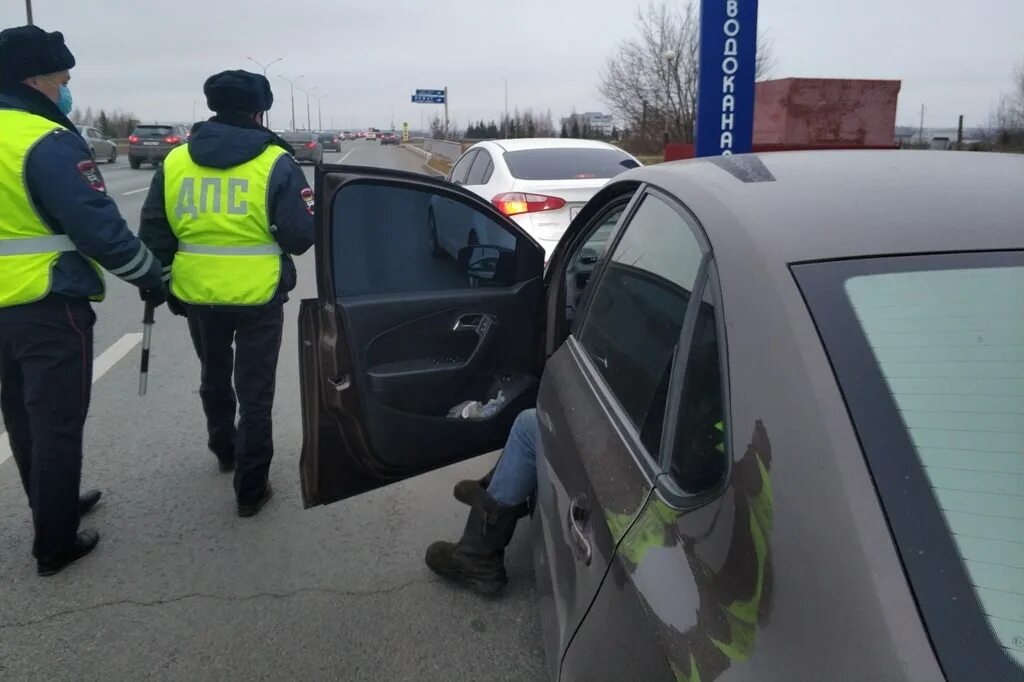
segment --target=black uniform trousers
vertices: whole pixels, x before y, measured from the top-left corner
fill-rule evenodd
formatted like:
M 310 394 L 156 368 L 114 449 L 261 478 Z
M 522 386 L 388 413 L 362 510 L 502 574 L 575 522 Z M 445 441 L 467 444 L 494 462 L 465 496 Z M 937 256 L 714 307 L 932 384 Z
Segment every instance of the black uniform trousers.
M 35 532 L 33 555 L 42 560 L 56 558 L 72 549 L 78 530 L 83 431 L 91 395 L 94 314 L 88 301 L 51 296 L 39 302 L 0 309 L 0 405 L 10 444 L 32 512 Z
M 235 463 L 234 487 L 239 504 L 253 504 L 263 495 L 273 454 L 272 409 L 276 385 L 276 373 L 283 328 L 283 304 L 270 304 L 249 309 L 227 309 L 188 305 L 187 316 L 192 340 L 202 367 L 200 394 L 207 422 L 210 449 L 222 459 L 230 459 L 233 452 Z M 236 427 L 236 406 L 238 410 L 238 422 Z

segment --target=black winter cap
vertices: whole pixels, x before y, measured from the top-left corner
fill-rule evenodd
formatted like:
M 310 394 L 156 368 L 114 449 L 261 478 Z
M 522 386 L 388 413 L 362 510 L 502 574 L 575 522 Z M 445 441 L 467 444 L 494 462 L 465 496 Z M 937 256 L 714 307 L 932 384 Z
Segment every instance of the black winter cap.
M 213 75 L 204 83 L 204 93 L 207 99 L 208 108 L 212 111 L 219 113 L 231 112 L 252 114 L 268 111 L 273 103 L 273 96 L 268 79 L 262 75 L 240 70 L 230 70 Z
M 37 26 L 27 25 L 0 31 L 0 84 L 14 84 L 31 77 L 68 70 L 75 66 L 75 58 L 65 44 L 63 35 L 59 32 L 47 32 Z

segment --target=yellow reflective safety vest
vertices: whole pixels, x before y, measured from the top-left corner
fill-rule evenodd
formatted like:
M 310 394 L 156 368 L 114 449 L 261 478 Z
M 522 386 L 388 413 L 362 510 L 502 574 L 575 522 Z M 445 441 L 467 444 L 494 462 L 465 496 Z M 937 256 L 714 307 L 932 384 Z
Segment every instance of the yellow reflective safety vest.
M 204 305 L 256 306 L 270 302 L 279 286 L 281 270 L 281 250 L 271 232 L 267 189 L 275 162 L 287 152 L 276 146 L 270 146 L 256 158 L 234 167 L 223 169 L 201 166 L 193 161 L 186 144 L 173 150 L 164 161 L 165 211 L 172 230 L 178 240 L 178 249 L 171 268 L 171 292 L 183 302 Z
M 49 294 L 52 284 L 52 269 L 62 253 L 77 251 L 75 245 L 67 235 L 53 233 L 40 216 L 29 195 L 25 175 L 26 162 L 32 149 L 48 135 L 63 128 L 43 117 L 20 110 L 4 109 L 0 111 L 0 177 L 0 308 L 25 304 L 40 300 Z

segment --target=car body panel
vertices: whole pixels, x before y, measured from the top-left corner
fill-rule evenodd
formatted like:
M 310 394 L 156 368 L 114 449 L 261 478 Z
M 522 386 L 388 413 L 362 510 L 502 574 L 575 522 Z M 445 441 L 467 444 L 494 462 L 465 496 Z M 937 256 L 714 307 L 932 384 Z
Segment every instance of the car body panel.
M 688 162 L 628 172 L 623 179 L 650 181 L 683 201 L 704 224 L 720 274 L 722 325 L 727 334 L 733 473 L 725 494 L 691 512 L 674 509 L 656 493 L 622 544 L 595 602 L 564 660 L 562 679 L 584 679 L 598 669 L 612 677 L 638 675 L 638 670 L 594 650 L 614 640 L 629 651 L 646 649 L 644 679 L 847 679 L 944 680 L 923 624 L 858 441 L 816 328 L 789 269 L 789 263 L 812 259 L 954 250 L 1023 248 L 1024 237 L 1018 227 L 1024 204 L 1010 189 L 1014 177 L 1024 177 L 1024 160 L 891 152 L 834 154 L 813 152 Z M 952 189 L 970 184 L 982 202 L 966 202 Z M 963 230 L 963 224 L 978 224 L 977 206 L 985 206 L 985 230 Z M 649 661 L 651 635 L 657 637 L 661 661 Z M 770 489 L 771 505 L 757 497 Z M 637 636 L 624 637 L 623 623 Z
M 546 363 L 537 403 L 541 440 L 537 461 L 537 532 L 535 539 L 535 568 L 539 594 L 554 607 L 541 609 L 547 659 L 554 673 L 561 657 L 591 605 L 615 553 L 617 542 L 639 513 L 653 487 L 653 481 L 633 459 L 637 446 L 613 413 L 612 398 L 598 387 L 597 374 L 583 352 L 571 338 Z
M 468 193 L 422 175 L 377 169 L 329 166 L 318 169 L 316 190 L 321 206 L 332 207 L 333 215 L 317 214 L 318 300 L 302 302 L 300 325 L 304 442 L 301 463 L 305 504 L 324 504 L 500 447 L 517 413 L 535 403 L 540 312 L 543 304 L 542 259 L 540 248 L 489 205 Z M 465 212 L 487 216 L 520 241 L 511 259 L 516 285 L 474 287 L 455 261 L 438 262 L 425 247 L 427 232 L 403 251 L 396 251 L 385 225 L 425 224 L 428 202 L 436 194 L 460 204 Z M 335 254 L 333 242 L 344 243 L 345 230 L 369 229 L 375 244 L 363 244 L 372 252 L 391 256 L 396 286 L 401 289 L 405 273 L 419 272 L 419 279 L 452 273 L 453 280 L 436 280 L 433 290 L 399 296 L 371 285 L 371 290 L 335 295 L 334 267 L 356 279 L 368 258 L 347 248 Z M 458 419 L 447 416 L 448 409 L 466 399 L 484 399 L 501 389 L 506 398 L 502 409 L 487 419 Z M 467 335 L 457 322 L 471 316 L 489 318 L 488 327 Z M 378 282 L 383 275 L 368 274 L 369 281 Z

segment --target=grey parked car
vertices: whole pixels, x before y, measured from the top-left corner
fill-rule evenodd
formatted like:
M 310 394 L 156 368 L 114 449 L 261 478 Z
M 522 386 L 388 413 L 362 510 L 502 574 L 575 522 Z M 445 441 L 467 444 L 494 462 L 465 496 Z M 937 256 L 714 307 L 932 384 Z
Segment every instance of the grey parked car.
M 536 405 L 541 437 L 533 531 L 540 612 L 552 680 L 906 681 L 1001 682 L 1024 679 L 1024 156 L 863 151 L 784 153 L 716 158 L 638 168 L 618 176 L 583 208 L 543 269 L 543 249 L 516 224 L 466 189 L 410 173 L 349 167 L 320 168 L 316 182 L 318 299 L 301 302 L 300 351 L 304 437 L 300 468 L 306 506 L 332 503 L 500 447 L 518 411 Z M 450 201 L 453 227 L 488 220 L 505 235 L 466 247 L 455 260 L 431 257 L 425 207 L 432 201 Z M 488 418 L 452 419 L 449 408 L 465 400 L 487 400 L 502 391 L 504 407 Z
M 311 132 L 293 131 L 281 134 L 281 138 L 290 144 L 293 148 L 295 152 L 295 159 L 299 164 L 306 163 L 320 165 L 323 161 L 323 147 L 320 143 L 316 134 Z
M 112 163 L 116 162 L 118 153 L 117 146 L 115 141 L 105 136 L 97 129 L 91 126 L 78 126 L 79 131 L 89 147 L 94 160 Z

